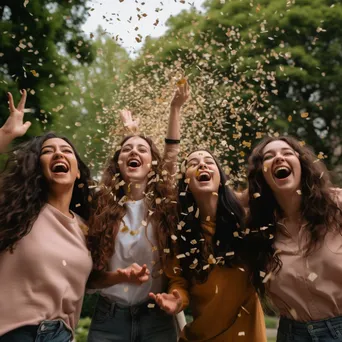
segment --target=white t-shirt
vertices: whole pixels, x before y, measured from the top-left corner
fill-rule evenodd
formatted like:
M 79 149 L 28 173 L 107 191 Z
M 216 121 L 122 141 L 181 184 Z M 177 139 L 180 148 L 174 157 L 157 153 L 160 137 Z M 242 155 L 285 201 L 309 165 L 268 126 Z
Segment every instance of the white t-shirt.
M 125 268 L 135 263 L 141 265 L 146 264 L 148 269 L 152 273 L 148 281 L 140 285 L 125 283 L 118 284 L 105 289 L 100 289 L 100 294 L 120 304 L 129 306 L 139 304 L 149 299 L 149 292 L 160 293 L 166 290 L 166 278 L 158 272 L 161 268 L 157 246 L 157 241 L 151 223 L 148 224 L 147 227 L 143 226 L 142 221 L 147 221 L 146 214 L 147 210 L 144 199 L 136 201 L 130 201 L 125 203 L 126 213 L 123 220 L 129 229 L 121 230 L 125 225 L 121 222 L 119 231 L 115 241 L 115 251 L 109 262 L 109 271 L 114 271 L 120 268 Z M 137 233 L 132 235 L 129 231 L 137 231 Z

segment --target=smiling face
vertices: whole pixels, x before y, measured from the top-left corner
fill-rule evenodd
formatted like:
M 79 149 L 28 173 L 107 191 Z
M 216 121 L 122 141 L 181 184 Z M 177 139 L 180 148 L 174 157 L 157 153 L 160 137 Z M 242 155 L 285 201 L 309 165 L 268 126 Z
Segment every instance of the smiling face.
M 220 175 L 218 167 L 214 159 L 210 153 L 206 151 L 201 150 L 193 152 L 189 155 L 187 161 L 186 166 L 185 177 L 189 182 L 189 188 L 195 197 L 204 193 L 209 193 L 218 192 L 219 187 L 220 183 Z
M 123 179 L 126 183 L 134 182 L 141 183 L 147 181 L 147 175 L 151 170 L 152 156 L 151 152 L 151 148 L 147 141 L 140 137 L 136 136 L 129 139 L 122 145 L 121 150 L 118 161 L 120 172 Z
M 285 194 L 289 192 L 293 192 L 301 188 L 301 166 L 298 153 L 288 144 L 284 141 L 280 140 L 276 140 L 267 144 L 262 151 L 263 159 L 263 174 L 267 183 L 275 194 Z
M 76 179 L 76 178 L 80 177 L 80 172 L 78 167 L 78 163 L 73 149 L 65 140 L 58 138 L 52 138 L 45 141 L 41 147 L 40 158 L 40 162 L 43 174 L 49 186 L 58 184 L 63 185 L 73 185 Z

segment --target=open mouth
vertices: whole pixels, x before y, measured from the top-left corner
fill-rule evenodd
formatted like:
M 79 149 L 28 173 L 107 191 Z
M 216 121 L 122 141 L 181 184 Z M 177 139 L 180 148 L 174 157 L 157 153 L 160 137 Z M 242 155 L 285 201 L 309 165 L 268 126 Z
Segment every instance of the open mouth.
M 200 182 L 206 182 L 211 180 L 211 176 L 210 173 L 205 171 L 206 172 L 202 172 L 195 178 Z
M 133 168 L 137 168 L 137 167 L 141 166 L 141 162 L 139 160 L 135 159 L 130 159 L 127 164 L 129 167 Z
M 278 179 L 284 179 L 288 177 L 292 172 L 288 167 L 277 167 L 274 172 L 274 176 Z
M 64 163 L 57 163 L 52 166 L 51 171 L 55 173 L 67 173 L 69 171 L 69 167 Z

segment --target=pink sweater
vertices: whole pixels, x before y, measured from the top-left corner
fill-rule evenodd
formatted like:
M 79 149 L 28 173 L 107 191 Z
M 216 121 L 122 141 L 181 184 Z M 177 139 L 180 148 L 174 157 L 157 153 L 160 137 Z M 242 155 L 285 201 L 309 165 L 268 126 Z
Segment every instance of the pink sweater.
M 42 320 L 62 319 L 73 331 L 77 325 L 80 315 L 85 286 L 92 267 L 92 262 L 90 254 L 86 247 L 84 234 L 81 229 L 82 219 L 75 214 L 75 218 L 69 218 L 48 203 L 41 211 L 29 234 L 19 241 L 13 253 L 3 251 L 0 256 L 0 336 L 12 330 L 25 325 L 38 325 Z

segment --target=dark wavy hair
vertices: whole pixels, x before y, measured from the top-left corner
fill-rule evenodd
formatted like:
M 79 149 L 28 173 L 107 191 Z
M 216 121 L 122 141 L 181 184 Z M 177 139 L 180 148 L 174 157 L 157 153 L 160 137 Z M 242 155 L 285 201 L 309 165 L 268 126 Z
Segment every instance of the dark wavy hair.
M 122 179 L 120 172 L 118 161 L 121 149 L 125 142 L 135 136 L 127 136 L 120 142 L 120 147 L 109 161 L 104 171 L 98 192 L 96 193 L 94 202 L 95 206 L 90 219 L 90 227 L 88 237 L 88 247 L 92 254 L 95 270 L 104 270 L 108 265 L 108 261 L 115 251 L 115 239 L 118 233 L 121 221 L 125 214 L 125 208 L 123 202 L 125 194 L 123 186 L 119 186 Z M 147 210 L 153 212 L 153 215 L 148 218 L 151 222 L 155 231 L 158 243 L 157 247 L 160 253 L 160 260 L 162 267 L 164 267 L 166 256 L 163 250 L 169 247 L 169 239 L 172 228 L 176 223 L 177 208 L 176 201 L 176 192 L 170 174 L 166 171 L 165 164 L 161 157 L 160 153 L 156 146 L 150 138 L 139 135 L 139 137 L 145 140 L 151 148 L 152 160 L 157 162 L 151 165 L 151 174 L 145 192 L 145 202 L 147 206 Z M 158 197 L 160 201 L 155 201 Z
M 76 179 L 70 205 L 70 209 L 86 220 L 88 219 L 90 206 L 88 200 L 89 192 L 88 183 L 90 180 L 90 172 L 88 168 L 81 159 L 73 145 L 67 138 L 58 136 L 52 132 L 36 137 L 27 142 L 21 144 L 9 152 L 7 161 L 4 169 L 0 175 L 0 252 L 8 250 L 13 251 L 17 242 L 22 238 L 29 233 L 43 206 L 47 203 L 48 195 L 48 185 L 44 177 L 40 162 L 41 147 L 46 140 L 53 138 L 59 138 L 65 140 L 72 148 L 76 156 L 80 173 L 80 179 Z
M 182 165 L 181 175 L 182 177 L 179 182 L 180 223 L 177 230 L 173 233 L 178 237 L 174 247 L 178 254 L 184 254 L 185 257 L 180 258 L 180 264 L 183 276 L 190 281 L 201 283 L 205 282 L 212 268 L 213 264 L 208 267 L 208 259 L 211 253 L 216 260 L 218 265 L 223 265 L 226 267 L 231 267 L 239 265 L 244 262 L 240 259 L 242 244 L 242 235 L 244 224 L 245 213 L 243 208 L 233 192 L 226 184 L 227 178 L 216 157 L 209 151 L 207 151 L 213 158 L 219 170 L 220 178 L 220 184 L 218 192 L 218 202 L 216 216 L 216 228 L 211 245 L 206 240 L 201 225 L 200 217 L 196 217 L 196 213 L 198 207 L 186 181 L 185 172 Z M 191 212 L 187 209 L 193 207 Z M 196 258 L 198 263 L 193 263 Z M 233 255 L 228 252 L 234 252 Z M 189 155 L 196 151 L 192 151 Z M 182 164 L 185 165 L 185 160 Z M 197 243 L 193 244 L 195 240 Z
M 271 142 L 280 140 L 286 142 L 292 149 L 298 153 L 301 167 L 301 216 L 308 223 L 304 229 L 308 231 L 310 238 L 305 252 L 308 256 L 322 241 L 329 230 L 338 229 L 342 235 L 341 216 L 341 210 L 332 195 L 332 185 L 329 174 L 323 162 L 319 161 L 313 151 L 307 146 L 301 144 L 297 139 L 287 136 L 279 137 L 267 137 L 255 146 L 249 158 L 248 167 L 249 213 L 247 220 L 247 226 L 252 231 L 245 237 L 248 241 L 247 252 L 255 256 L 251 259 L 254 261 L 252 279 L 254 286 L 261 295 L 265 295 L 265 287 L 260 276 L 260 271 L 277 273 L 282 265 L 274 247 L 274 239 L 277 229 L 277 222 L 283 215 L 282 211 L 263 175 L 263 151 L 266 145 Z M 261 196 L 254 198 L 255 192 Z

